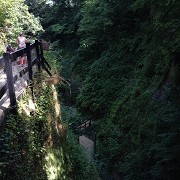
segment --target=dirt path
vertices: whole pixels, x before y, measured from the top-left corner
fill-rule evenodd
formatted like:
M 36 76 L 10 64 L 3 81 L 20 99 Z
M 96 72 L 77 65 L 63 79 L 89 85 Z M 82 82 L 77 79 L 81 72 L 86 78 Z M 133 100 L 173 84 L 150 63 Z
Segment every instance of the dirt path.
M 80 144 L 84 149 L 87 156 L 90 161 L 93 161 L 94 149 L 94 142 L 85 136 L 83 135 L 79 137 L 79 142 Z

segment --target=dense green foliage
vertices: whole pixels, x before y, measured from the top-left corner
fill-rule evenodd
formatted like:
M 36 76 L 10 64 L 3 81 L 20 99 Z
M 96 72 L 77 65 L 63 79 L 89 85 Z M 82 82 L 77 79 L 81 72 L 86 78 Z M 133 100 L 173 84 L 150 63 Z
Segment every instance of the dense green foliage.
M 58 51 L 57 55 L 62 65 L 62 73 L 72 81 L 82 86 L 76 88 L 79 92 L 76 103 L 82 114 L 98 120 L 94 130 L 97 134 L 97 160 L 102 173 L 109 171 L 110 174 L 118 174 L 119 178 L 128 179 L 179 179 L 180 156 L 179 155 L 180 145 L 178 141 L 179 137 L 180 97 L 180 28 L 179 20 L 180 14 L 180 0 L 111 0 L 60 0 L 58 1 L 54 0 L 52 4 L 46 5 L 42 8 L 41 3 L 46 1 L 37 0 L 35 8 L 45 12 L 44 14 L 33 11 L 33 5 L 28 1 L 25 2 L 30 6 L 30 11 L 39 16 L 45 32 L 41 35 L 46 39 L 53 41 L 53 48 Z
M 179 104 L 180 84 L 179 65 L 180 37 L 179 21 L 180 13 L 180 1 L 176 0 L 167 0 L 163 1 L 157 0 L 122 0 L 118 1 L 100 0 L 96 0 L 78 1 L 74 0 L 70 4 L 66 4 L 70 1 L 55 1 L 54 5 L 50 7 L 54 11 L 46 13 L 47 23 L 43 24 L 46 31 L 46 37 L 50 38 L 54 43 L 55 47 L 61 47 L 61 60 L 63 73 L 70 76 L 69 78 L 77 80 L 82 84 L 80 93 L 77 100 L 78 107 L 84 115 L 91 117 L 98 120 L 96 124 L 97 138 L 97 158 L 103 169 L 113 172 L 118 172 L 120 177 L 127 179 L 176 179 L 179 175 L 179 145 L 178 141 L 179 135 L 179 112 L 180 108 Z
M 42 27 L 39 22 L 39 19 L 35 17 L 32 13 L 29 13 L 27 4 L 26 6 L 23 0 L 0 0 L 0 55 L 5 50 L 5 46 L 9 43 L 11 43 L 15 48 L 16 46 L 16 39 L 19 33 L 22 32 L 26 35 L 27 38 L 31 36 L 38 34 L 36 33 L 42 31 Z
M 57 117 L 57 107 L 58 105 L 54 96 L 56 93 L 55 88 L 47 86 L 43 81 L 44 75 L 39 74 L 35 82 L 35 91 L 34 91 L 36 100 L 35 107 L 35 111 L 32 112 L 29 105 L 31 97 L 29 96 L 30 92 L 27 92 L 19 103 L 18 113 L 15 115 L 10 115 L 10 112 L 6 120 L 6 124 L 4 129 L 0 133 L 0 179 L 22 179 L 47 180 L 45 179 L 54 180 L 61 179 L 59 180 L 75 179 L 79 180 L 84 179 L 96 179 L 97 175 L 96 171 L 86 158 L 71 132 L 67 131 L 66 125 L 61 123 L 61 113 Z

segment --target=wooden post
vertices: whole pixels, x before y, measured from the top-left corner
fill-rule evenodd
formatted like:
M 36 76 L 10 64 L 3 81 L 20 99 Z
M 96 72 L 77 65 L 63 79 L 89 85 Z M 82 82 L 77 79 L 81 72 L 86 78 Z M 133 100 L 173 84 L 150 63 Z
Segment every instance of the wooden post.
M 12 65 L 10 57 L 10 54 L 8 53 L 4 53 L 3 56 L 5 65 L 5 69 L 7 78 L 7 85 L 9 92 L 10 102 L 10 106 L 12 107 L 16 105 L 17 104 L 16 99 L 15 90 L 13 80 Z
M 35 44 L 36 48 L 37 59 L 40 60 L 40 56 L 39 47 L 39 41 L 37 40 L 35 40 Z M 38 68 L 38 71 L 40 71 L 40 64 L 38 60 L 37 64 Z
M 32 97 L 34 100 L 33 86 L 33 74 L 32 67 L 31 54 L 30 43 L 28 43 L 30 42 L 26 43 L 27 57 L 28 67 L 29 81 L 29 85 L 32 93 Z
M 50 66 L 47 62 L 43 56 L 43 51 L 41 41 L 39 42 L 40 48 L 40 56 L 39 54 L 40 58 L 39 57 L 38 61 L 40 64 L 50 76 L 52 76 L 51 72 L 46 68 L 45 63 L 46 63 L 49 68 Z M 50 67 L 50 69 L 51 69 L 51 68 Z
M 29 76 L 29 80 L 32 81 L 32 77 L 33 73 L 32 75 L 33 71 L 32 73 L 32 67 L 31 56 L 30 43 L 26 43 L 27 54 L 28 68 Z
M 40 42 L 40 52 L 41 58 L 40 56 L 42 64 L 44 65 L 44 58 L 42 46 L 42 39 Z
M 43 51 L 43 47 L 42 44 L 43 40 L 41 40 L 40 43 L 40 48 L 41 54 L 40 52 L 41 56 L 41 62 L 44 64 L 42 65 L 46 64 L 51 71 L 51 68 L 49 64 L 44 57 Z

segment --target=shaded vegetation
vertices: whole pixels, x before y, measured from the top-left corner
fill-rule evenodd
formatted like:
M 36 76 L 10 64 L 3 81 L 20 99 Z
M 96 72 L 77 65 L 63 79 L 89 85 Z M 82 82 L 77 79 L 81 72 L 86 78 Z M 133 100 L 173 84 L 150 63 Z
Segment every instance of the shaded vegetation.
M 82 115 L 89 118 L 96 119 L 94 131 L 97 133 L 97 143 L 96 160 L 102 176 L 106 176 L 113 179 L 114 174 L 123 179 L 179 179 L 180 156 L 179 155 L 180 145 L 178 141 L 179 137 L 180 97 L 180 76 L 179 72 L 180 66 L 180 26 L 179 22 L 180 12 L 180 0 L 121 0 L 117 1 L 113 0 L 76 0 L 68 1 L 64 0 L 58 1 L 54 0 L 51 5 L 40 6 L 46 1 L 33 1 L 36 5 L 36 10 L 39 6 L 39 13 L 33 10 L 33 5 L 28 1 L 25 2 L 29 5 L 32 13 L 39 17 L 45 31 L 40 36 L 52 42 L 52 47 L 56 52 L 55 57 L 61 73 L 66 78 L 72 83 L 73 95 L 73 103 L 80 111 Z M 77 121 L 78 118 L 73 118 L 72 121 Z
M 51 179 L 49 180 L 58 179 L 96 179 L 97 175 L 95 170 L 85 157 L 81 149 L 75 140 L 72 134 L 64 123 L 62 123 L 60 106 L 57 100 L 57 94 L 56 89 L 52 86 L 50 87 L 46 85 L 43 79 L 45 75 L 39 73 L 35 81 L 35 103 L 34 106 L 28 92 L 28 90 L 19 103 L 18 113 L 15 115 L 7 115 L 5 128 L 0 133 L 0 179 Z M 35 106 L 35 109 L 31 108 Z
M 61 52 L 62 73 L 66 74 L 68 78 L 74 81 L 79 81 L 79 94 L 76 100 L 76 104 L 82 114 L 97 120 L 95 130 L 97 133 L 97 159 L 102 172 L 109 171 L 112 175 L 115 171 L 121 178 L 128 179 L 177 179 L 179 176 L 179 145 L 178 141 L 179 135 L 179 86 L 179 75 L 178 70 L 180 66 L 179 61 L 180 41 L 179 30 L 179 0 L 173 0 L 158 1 L 148 0 L 121 0 L 119 1 L 99 0 L 77 1 L 73 0 L 71 4 L 66 3 L 67 1 L 54 1 L 55 3 L 51 8 L 54 14 L 47 12 L 46 20 L 51 15 L 51 21 L 43 24 L 47 36 L 54 44 L 54 48 L 61 48 Z

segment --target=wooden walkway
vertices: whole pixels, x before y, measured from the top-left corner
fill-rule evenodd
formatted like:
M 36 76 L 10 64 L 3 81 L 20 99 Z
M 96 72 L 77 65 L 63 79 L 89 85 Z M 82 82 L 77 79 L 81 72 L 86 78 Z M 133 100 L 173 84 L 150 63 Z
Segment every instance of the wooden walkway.
M 6 110 L 15 108 L 18 102 L 17 101 L 22 93 L 23 93 L 28 85 L 30 86 L 32 98 L 34 98 L 33 88 L 32 83 L 33 85 L 33 80 L 34 74 L 42 68 L 50 75 L 48 76 L 52 76 L 51 72 L 49 71 L 51 70 L 50 66 L 44 57 L 43 54 L 42 42 L 35 39 L 35 43 L 31 44 L 30 43 L 26 43 L 26 48 L 21 49 L 11 53 L 4 53 L 2 58 L 1 56 L 0 59 L 0 127 L 4 119 Z M 19 65 L 17 63 L 17 58 L 18 60 L 21 56 L 26 57 L 27 60 L 27 64 Z M 6 72 L 4 72 L 4 67 L 6 67 Z
M 81 136 L 79 136 L 79 144 L 83 147 L 84 151 L 87 156 L 87 158 L 91 161 L 93 161 L 94 157 L 94 142 L 85 136 L 83 135 Z
M 15 92 L 17 100 L 24 91 L 27 86 L 28 74 L 28 73 L 23 74 L 20 78 L 20 76 L 21 72 L 26 71 L 27 71 L 27 64 L 21 65 L 17 65 L 16 62 L 13 62 L 12 67 L 13 77 L 14 79 L 15 77 L 16 81 L 14 84 Z M 0 117 L 3 117 L 1 118 L 0 119 L 0 126 L 1 126 L 3 119 L 5 111 L 9 108 L 10 104 L 9 94 L 7 89 L 5 94 L 4 94 L 0 100 Z M 4 69 L 3 67 L 0 71 L 0 89 L 4 87 L 6 85 L 7 81 L 6 73 L 4 73 Z

